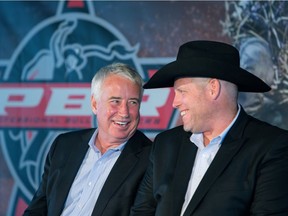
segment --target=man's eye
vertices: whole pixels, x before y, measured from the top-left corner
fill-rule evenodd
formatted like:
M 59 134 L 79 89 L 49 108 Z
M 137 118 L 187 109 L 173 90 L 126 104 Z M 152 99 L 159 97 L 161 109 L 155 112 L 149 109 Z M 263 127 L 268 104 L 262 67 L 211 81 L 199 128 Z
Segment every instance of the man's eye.
M 139 104 L 138 101 L 130 101 L 129 103 L 132 105 L 138 105 Z
M 119 102 L 119 100 L 111 100 L 111 103 L 116 104 L 120 103 Z

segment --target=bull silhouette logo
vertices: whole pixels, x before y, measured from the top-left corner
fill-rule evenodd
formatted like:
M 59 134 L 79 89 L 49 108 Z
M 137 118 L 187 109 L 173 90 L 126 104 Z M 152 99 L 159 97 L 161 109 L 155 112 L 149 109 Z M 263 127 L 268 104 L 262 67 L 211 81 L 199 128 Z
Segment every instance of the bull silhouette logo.
M 106 47 L 96 44 L 91 44 L 83 45 L 79 43 L 80 41 L 69 45 L 68 38 L 77 27 L 77 20 L 73 16 L 69 16 L 60 23 L 58 28 L 53 33 L 49 41 L 49 45 L 48 49 L 42 49 L 23 67 L 22 80 L 53 80 L 57 77 L 61 77 L 61 80 L 74 80 L 83 80 L 83 70 L 90 58 L 96 58 L 97 60 L 101 60 L 109 62 L 116 58 L 123 60 L 133 58 L 137 52 L 139 46 L 132 48 L 126 48 L 127 46 L 120 40 L 111 41 L 111 43 Z M 63 75 L 55 74 L 58 69 Z

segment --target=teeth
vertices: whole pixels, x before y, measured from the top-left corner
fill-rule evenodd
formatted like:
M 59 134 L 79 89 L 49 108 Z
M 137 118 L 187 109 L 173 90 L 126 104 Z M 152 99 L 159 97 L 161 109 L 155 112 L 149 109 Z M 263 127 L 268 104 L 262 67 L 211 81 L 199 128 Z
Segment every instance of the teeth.
M 127 124 L 127 122 L 115 122 L 116 124 L 121 125 L 122 125 L 122 126 Z
M 181 114 L 179 115 L 184 116 L 186 113 L 186 111 L 183 111 L 179 113 Z

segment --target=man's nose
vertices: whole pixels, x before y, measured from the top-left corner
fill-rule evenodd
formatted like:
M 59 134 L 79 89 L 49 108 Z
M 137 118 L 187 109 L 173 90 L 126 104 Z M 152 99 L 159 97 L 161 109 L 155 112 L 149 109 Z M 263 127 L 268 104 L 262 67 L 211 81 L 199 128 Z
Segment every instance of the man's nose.
M 129 109 L 128 104 L 124 103 L 122 103 L 120 107 L 119 112 L 118 112 L 121 117 L 123 117 L 127 118 L 129 115 Z
M 172 104 L 172 105 L 174 108 L 178 108 L 180 103 L 178 98 L 175 94 Z

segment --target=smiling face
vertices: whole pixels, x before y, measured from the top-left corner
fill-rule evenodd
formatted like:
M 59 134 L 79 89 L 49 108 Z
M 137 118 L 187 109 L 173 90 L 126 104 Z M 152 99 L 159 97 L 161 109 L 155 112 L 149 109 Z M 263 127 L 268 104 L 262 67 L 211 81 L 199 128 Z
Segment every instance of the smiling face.
M 209 106 L 207 102 L 208 98 L 206 87 L 209 79 L 195 78 L 180 78 L 175 81 L 174 84 L 175 95 L 173 103 L 173 107 L 178 109 L 182 118 L 183 126 L 185 131 L 190 132 L 197 133 L 204 132 L 206 128 L 205 125 L 206 120 L 210 119 L 211 106 Z
M 116 144 L 120 144 L 128 140 L 135 132 L 139 122 L 140 116 L 139 110 L 140 108 L 140 95 L 141 93 L 138 85 L 126 78 L 118 75 L 110 75 L 103 82 L 101 94 L 99 100 L 95 100 L 94 96 L 91 97 L 91 104 L 93 113 L 96 115 L 98 124 L 99 135 L 104 140 L 108 142 Z

